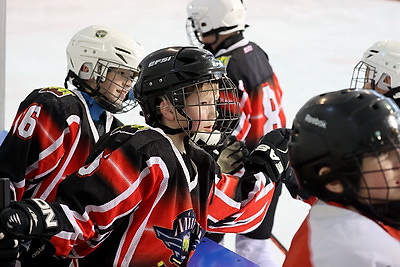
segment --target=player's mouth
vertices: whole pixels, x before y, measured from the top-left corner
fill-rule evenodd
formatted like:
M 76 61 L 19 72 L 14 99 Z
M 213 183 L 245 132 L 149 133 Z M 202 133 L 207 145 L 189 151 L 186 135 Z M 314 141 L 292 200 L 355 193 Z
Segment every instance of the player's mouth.
M 207 126 L 203 127 L 203 131 L 206 132 L 212 132 L 213 128 L 213 126 L 211 125 L 209 126 Z
M 129 90 L 122 89 L 124 90 L 117 89 L 117 91 L 118 95 L 122 98 L 126 98 L 124 97 L 128 94 Z

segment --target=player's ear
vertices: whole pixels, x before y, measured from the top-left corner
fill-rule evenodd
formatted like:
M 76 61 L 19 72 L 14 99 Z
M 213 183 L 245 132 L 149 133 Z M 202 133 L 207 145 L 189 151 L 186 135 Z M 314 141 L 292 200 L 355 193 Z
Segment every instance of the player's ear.
M 343 184 L 338 180 L 335 180 L 325 184 L 325 188 L 334 193 L 342 193 L 344 190 Z M 320 168 L 318 173 L 321 176 L 325 174 L 327 174 L 331 172 L 331 168 L 326 166 L 325 166 L 321 168 Z
M 174 109 L 172 105 L 168 99 L 166 98 L 162 98 L 161 102 L 159 108 L 160 106 L 160 112 L 162 116 L 166 119 L 171 121 L 175 119 L 175 114 Z

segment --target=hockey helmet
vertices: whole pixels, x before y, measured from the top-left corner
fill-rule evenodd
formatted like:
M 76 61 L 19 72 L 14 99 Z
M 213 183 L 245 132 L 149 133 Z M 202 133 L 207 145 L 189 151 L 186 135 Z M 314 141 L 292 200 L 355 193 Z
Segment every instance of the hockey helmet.
M 191 94 L 195 93 L 200 94 L 200 89 L 203 84 L 208 83 L 214 94 L 217 92 L 221 98 L 215 103 L 217 112 L 213 132 L 221 135 L 220 144 L 233 130 L 237 124 L 240 114 L 237 91 L 236 87 L 230 79 L 226 76 L 226 71 L 222 62 L 215 59 L 213 55 L 206 50 L 195 47 L 178 47 L 168 47 L 154 52 L 143 59 L 139 65 L 139 75 L 138 80 L 134 87 L 135 96 L 141 107 L 147 124 L 152 125 L 157 125 L 160 121 L 160 114 L 159 105 L 161 97 L 166 97 L 178 113 L 182 115 L 190 124 L 192 120 L 184 111 L 186 104 L 186 98 Z M 181 130 L 185 132 L 193 139 L 201 131 L 194 131 L 183 126 L 188 124 L 182 123 Z M 212 138 L 209 131 L 209 138 Z M 201 105 L 199 104 L 199 114 Z
M 354 68 L 350 88 L 361 88 L 374 89 L 377 87 L 381 89 L 379 92 L 395 99 L 396 102 L 400 101 L 400 94 L 396 95 L 400 89 L 400 41 L 394 40 L 393 41 L 386 40 L 375 43 L 364 52 L 362 59 Z M 397 90 L 393 91 L 396 87 Z
M 389 209 L 394 202 L 388 199 L 382 200 L 383 206 L 372 205 L 373 201 L 371 199 L 360 201 L 359 191 L 361 187 L 366 190 L 375 189 L 361 184 L 364 174 L 362 170 L 362 161 L 364 157 L 369 156 L 377 158 L 383 153 L 391 151 L 396 151 L 397 160 L 400 161 L 399 149 L 400 145 L 400 110 L 393 100 L 382 95 L 372 90 L 347 89 L 314 96 L 299 110 L 293 122 L 293 128 L 292 138 L 289 147 L 289 153 L 290 163 L 295 172 L 300 185 L 322 200 L 327 201 L 335 201 L 345 205 L 349 204 L 382 221 L 393 222 L 388 214 L 394 211 Z M 343 193 L 333 193 L 325 187 L 326 184 L 336 180 L 340 180 L 344 188 Z M 389 187 L 386 182 L 385 190 L 389 191 L 393 187 Z M 329 168 L 330 172 L 322 172 L 325 167 Z M 379 172 L 385 171 L 381 165 Z M 397 210 L 400 206 L 394 205 Z M 400 223 L 399 219 L 395 224 Z
M 104 26 L 96 25 L 92 25 L 81 30 L 74 35 L 70 41 L 66 49 L 67 57 L 68 75 L 65 79 L 81 90 L 88 91 L 103 108 L 114 113 L 122 113 L 131 109 L 135 106 L 135 102 L 132 96 L 132 84 L 136 78 L 138 72 L 137 68 L 140 61 L 144 56 L 144 51 L 141 45 L 135 40 L 124 33 L 118 31 Z M 113 91 L 109 89 L 111 85 L 120 87 L 120 89 Z M 96 81 L 93 85 L 87 81 L 90 80 Z M 121 80 L 117 84 L 117 79 Z
M 186 25 L 186 29 L 189 41 L 193 45 L 197 45 L 199 41 L 202 44 L 201 35 L 205 36 L 213 34 L 223 34 L 223 35 L 239 31 L 243 31 L 247 26 L 245 22 L 246 18 L 246 7 L 242 0 L 192 0 L 187 7 L 187 15 L 188 17 Z

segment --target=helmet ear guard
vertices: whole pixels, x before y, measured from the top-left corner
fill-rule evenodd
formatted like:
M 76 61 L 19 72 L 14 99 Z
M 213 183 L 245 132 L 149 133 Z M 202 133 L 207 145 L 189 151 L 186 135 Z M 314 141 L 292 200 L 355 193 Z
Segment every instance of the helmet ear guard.
M 82 65 L 80 70 L 78 74 L 78 76 L 82 79 L 86 80 L 90 79 L 91 75 L 93 71 L 93 64 L 91 62 L 87 62 Z

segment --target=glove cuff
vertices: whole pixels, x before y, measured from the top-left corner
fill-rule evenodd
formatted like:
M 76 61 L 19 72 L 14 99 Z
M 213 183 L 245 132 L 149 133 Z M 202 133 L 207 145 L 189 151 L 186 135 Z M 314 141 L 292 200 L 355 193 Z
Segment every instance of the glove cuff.
M 263 157 L 259 156 L 255 156 L 254 154 L 246 160 L 245 165 L 245 170 L 248 171 L 257 172 L 261 172 L 265 173 L 274 183 L 280 179 L 280 174 L 277 170 L 276 168 L 271 167 L 271 163 L 266 160 Z

